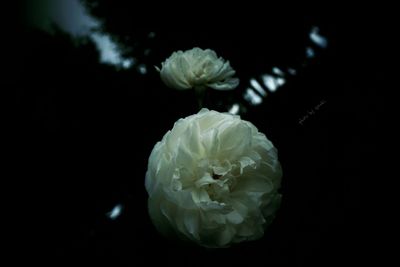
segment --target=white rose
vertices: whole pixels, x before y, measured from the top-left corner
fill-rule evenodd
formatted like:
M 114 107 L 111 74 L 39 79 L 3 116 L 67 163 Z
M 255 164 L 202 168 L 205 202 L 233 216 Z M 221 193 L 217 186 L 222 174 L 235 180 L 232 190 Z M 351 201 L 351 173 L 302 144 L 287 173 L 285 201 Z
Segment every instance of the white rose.
M 200 90 L 209 87 L 219 90 L 230 90 L 236 88 L 239 83 L 239 78 L 232 78 L 235 72 L 230 65 L 229 61 L 225 61 L 222 57 L 218 58 L 215 52 L 209 49 L 204 50 L 196 47 L 190 50 L 174 52 L 162 65 L 161 70 L 156 67 L 160 72 L 161 79 L 167 86 L 174 89 L 183 90 L 193 88 Z
M 161 141 L 156 144 L 150 156 L 146 176 L 145 185 L 149 196 L 148 205 L 150 217 L 158 230 L 167 236 L 176 235 L 186 240 L 190 240 L 207 247 L 225 247 L 233 243 L 257 239 L 263 236 L 265 227 L 270 224 L 280 203 L 281 196 L 278 192 L 280 185 L 282 172 L 277 157 L 277 151 L 264 134 L 260 133 L 254 125 L 247 121 L 241 120 L 239 116 L 202 109 L 199 113 L 177 121 L 172 130 L 167 132 Z

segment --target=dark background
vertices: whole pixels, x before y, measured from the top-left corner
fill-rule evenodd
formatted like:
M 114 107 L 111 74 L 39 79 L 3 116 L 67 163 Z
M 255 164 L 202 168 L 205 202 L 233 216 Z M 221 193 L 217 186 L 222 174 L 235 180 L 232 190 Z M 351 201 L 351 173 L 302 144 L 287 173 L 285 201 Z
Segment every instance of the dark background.
M 14 86 L 16 94 L 15 111 L 13 115 L 15 150 L 17 164 L 15 169 L 18 192 L 21 228 L 24 234 L 18 245 L 27 249 L 26 258 L 52 263 L 91 264 L 133 265 L 138 263 L 157 264 L 158 260 L 168 263 L 210 265 L 217 263 L 226 265 L 259 262 L 279 264 L 339 263 L 348 262 L 347 256 L 357 259 L 354 249 L 358 235 L 357 222 L 359 203 L 359 175 L 361 139 L 359 129 L 360 123 L 371 129 L 375 126 L 375 107 L 370 100 L 377 97 L 371 86 L 362 86 L 357 80 L 365 74 L 361 72 L 363 53 L 358 48 L 358 39 L 350 25 L 341 23 L 329 16 L 298 15 L 287 18 L 269 16 L 262 27 L 259 23 L 241 28 L 189 30 L 165 30 L 141 27 L 133 20 L 128 6 L 105 1 L 92 10 L 93 14 L 103 19 L 106 31 L 114 35 L 125 46 L 133 49 L 125 53 L 148 66 L 148 74 L 142 75 L 134 68 L 122 70 L 99 63 L 97 50 L 91 42 L 74 45 L 71 37 L 59 30 L 51 35 L 25 24 L 22 40 L 25 48 L 21 53 L 23 59 Z M 165 60 L 173 51 L 189 49 L 196 46 L 214 49 L 220 56 L 229 59 L 241 82 L 237 90 L 230 92 L 211 92 L 206 102 L 207 107 L 226 112 L 232 103 L 240 103 L 242 107 L 241 117 L 254 123 L 277 147 L 284 174 L 282 186 L 283 202 L 275 220 L 261 240 L 235 245 L 228 249 L 212 250 L 166 240 L 156 232 L 147 214 L 147 194 L 143 185 L 148 157 L 154 145 L 177 119 L 196 113 L 198 108 L 193 92 L 182 92 L 169 89 L 163 84 L 153 66 Z M 288 77 L 286 84 L 266 97 L 260 106 L 252 106 L 242 98 L 250 78 L 269 73 L 274 66 L 296 68 L 297 75 Z M 305 48 L 310 45 L 308 34 L 312 26 L 318 26 L 329 43 L 327 49 L 316 49 L 316 57 L 306 60 Z M 112 221 L 106 214 L 117 204 L 123 204 L 122 214 Z M 300 125 L 299 120 L 322 101 L 326 103 Z M 150 31 L 156 33 L 154 38 L 147 37 Z M 151 54 L 145 55 L 145 49 L 151 49 Z

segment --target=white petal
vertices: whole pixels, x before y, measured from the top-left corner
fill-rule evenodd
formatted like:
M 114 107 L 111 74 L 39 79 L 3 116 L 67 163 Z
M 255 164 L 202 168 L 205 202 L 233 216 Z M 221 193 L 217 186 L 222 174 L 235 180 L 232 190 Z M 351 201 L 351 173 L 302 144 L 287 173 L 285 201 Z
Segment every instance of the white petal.
M 195 182 L 196 187 L 201 187 L 205 185 L 212 184 L 216 183 L 216 180 L 215 180 L 211 177 L 209 173 L 206 173 L 203 177 Z
M 241 214 L 234 210 L 235 211 L 230 212 L 227 216 L 228 221 L 234 224 L 238 224 L 242 223 L 244 219 L 241 215 Z
M 222 247 L 228 244 L 233 238 L 236 232 L 232 227 L 226 227 L 224 231 L 220 234 L 218 242 L 218 245 Z
M 222 82 L 221 81 L 212 83 L 209 83 L 208 86 L 214 89 L 223 91 L 228 90 L 232 90 L 236 88 L 239 84 L 239 79 L 235 78 L 230 78 Z
M 194 210 L 187 210 L 184 214 L 184 219 L 183 217 L 184 224 L 187 230 L 195 239 L 199 239 L 199 216 L 198 211 Z

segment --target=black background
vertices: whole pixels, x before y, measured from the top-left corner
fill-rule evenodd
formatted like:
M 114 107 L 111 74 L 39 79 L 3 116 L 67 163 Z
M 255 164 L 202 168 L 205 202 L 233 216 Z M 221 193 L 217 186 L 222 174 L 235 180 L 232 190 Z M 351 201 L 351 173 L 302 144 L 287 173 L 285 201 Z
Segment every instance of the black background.
M 18 187 L 18 203 L 24 235 L 18 245 L 30 251 L 26 257 L 52 263 L 88 264 L 109 263 L 114 266 L 144 263 L 151 265 L 160 260 L 167 263 L 208 265 L 218 263 L 226 265 L 259 262 L 279 264 L 299 264 L 335 262 L 344 263 L 347 256 L 354 256 L 353 245 L 358 236 L 356 220 L 359 206 L 360 123 L 372 129 L 375 124 L 375 106 L 371 105 L 370 99 L 376 97 L 372 87 L 364 87 L 359 83 L 362 52 L 358 51 L 357 37 L 349 26 L 331 18 L 306 15 L 293 16 L 289 19 L 269 16 L 263 25 L 257 24 L 239 28 L 161 30 L 141 27 L 131 17 L 128 5 L 118 5 L 105 1 L 91 11 L 104 21 L 105 29 L 132 51 L 125 52 L 148 66 L 148 74 L 142 75 L 134 68 L 122 70 L 99 63 L 96 48 L 90 43 L 75 45 L 69 36 L 59 31 L 51 35 L 26 25 L 21 41 L 24 45 L 22 65 L 13 84 L 16 94 L 15 111 L 13 115 L 15 150 L 17 162 L 15 170 Z M 242 118 L 252 122 L 273 141 L 278 150 L 284 174 L 282 188 L 283 202 L 275 220 L 261 240 L 237 245 L 227 249 L 212 250 L 166 240 L 157 233 L 148 218 L 144 182 L 148 157 L 154 145 L 177 119 L 196 113 L 198 109 L 193 93 L 174 91 L 165 87 L 152 65 L 158 65 L 174 51 L 190 49 L 195 46 L 214 49 L 220 56 L 229 59 L 242 83 L 235 92 L 211 92 L 206 103 L 209 108 L 226 111 L 230 103 L 241 102 L 248 110 L 241 114 Z M 269 95 L 260 106 L 251 106 L 241 98 L 249 79 L 270 71 L 273 66 L 297 68 L 298 75 L 289 77 L 285 85 Z M 327 50 L 317 49 L 317 58 L 306 60 L 304 50 L 309 45 L 308 32 L 315 24 L 330 41 Z M 122 203 L 124 212 L 115 220 L 110 220 L 106 215 L 115 205 Z M 326 103 L 300 125 L 299 120 L 322 101 Z M 147 38 L 150 31 L 155 32 L 155 38 Z M 145 49 L 151 49 L 151 54 L 144 56 Z M 366 108 L 366 113 L 360 114 L 360 108 Z

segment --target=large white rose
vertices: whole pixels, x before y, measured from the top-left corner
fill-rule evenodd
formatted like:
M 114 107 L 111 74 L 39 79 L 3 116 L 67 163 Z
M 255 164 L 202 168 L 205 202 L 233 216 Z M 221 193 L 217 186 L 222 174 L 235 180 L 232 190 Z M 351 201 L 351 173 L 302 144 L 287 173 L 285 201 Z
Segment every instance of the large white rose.
M 200 90 L 209 87 L 219 90 L 230 90 L 236 88 L 239 83 L 239 79 L 231 77 L 235 74 L 235 72 L 230 65 L 229 61 L 225 61 L 222 57 L 218 58 L 215 52 L 209 49 L 204 50 L 196 47 L 190 50 L 174 52 L 162 65 L 161 70 L 157 68 L 160 72 L 161 79 L 167 86 L 174 89 L 183 90 L 193 88 Z
M 161 141 L 156 144 L 149 159 L 145 185 L 149 195 L 148 205 L 150 217 L 158 230 L 167 236 L 176 235 L 186 240 L 191 240 L 203 246 L 210 247 L 225 247 L 233 243 L 257 239 L 263 236 L 265 227 L 270 224 L 280 203 L 281 196 L 278 192 L 280 185 L 282 173 L 280 164 L 277 158 L 277 151 L 264 134 L 259 132 L 253 124 L 247 121 L 241 120 L 239 116 L 202 109 L 199 113 L 177 121 L 172 130 L 167 132 Z

